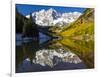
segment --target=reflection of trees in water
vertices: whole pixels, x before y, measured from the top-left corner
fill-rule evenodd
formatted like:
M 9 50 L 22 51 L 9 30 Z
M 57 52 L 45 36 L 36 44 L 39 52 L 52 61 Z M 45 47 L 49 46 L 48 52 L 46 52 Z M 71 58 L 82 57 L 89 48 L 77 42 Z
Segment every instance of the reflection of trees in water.
M 26 59 L 28 57 L 29 59 L 30 57 L 31 63 L 34 56 L 35 58 L 35 54 L 38 49 L 39 49 L 39 44 L 37 43 L 38 41 L 37 39 L 36 41 L 28 43 L 24 43 L 23 46 L 23 51 L 25 55 Z
M 83 40 L 83 41 L 76 40 L 66 39 L 61 39 L 63 40 L 55 41 L 57 42 L 53 44 L 55 45 L 56 43 L 60 43 L 62 46 L 63 47 L 66 49 L 66 48 L 70 49 L 73 53 L 77 54 L 83 61 L 86 65 L 88 69 L 89 68 L 93 68 L 94 66 L 94 41 L 88 41 L 88 42 Z
M 86 64 L 87 68 L 93 68 L 94 66 L 94 41 L 90 40 L 90 41 L 81 40 L 77 40 L 69 39 L 63 38 L 65 39 L 58 40 L 54 40 L 50 42 L 49 48 L 54 49 L 63 48 L 69 50 L 74 53 L 80 57 L 80 59 L 82 59 L 85 64 Z
M 45 47 L 42 47 L 39 51 L 40 46 L 39 44 L 39 40 L 36 41 L 36 40 L 32 42 L 24 43 L 23 43 L 22 47 L 16 47 L 16 54 L 17 52 L 16 56 L 17 54 L 16 59 L 17 65 L 22 63 L 25 60 L 29 61 L 30 63 L 39 64 L 43 66 L 47 66 L 45 65 L 52 67 L 53 67 L 59 63 L 62 62 L 77 63 L 84 62 L 86 64 L 87 68 L 93 68 L 94 66 L 94 48 L 93 41 L 87 41 L 89 42 L 83 41 L 72 40 L 66 39 L 62 39 L 64 40 L 56 40 L 58 41 L 54 40 L 54 41 L 51 40 L 47 42 L 46 41 L 44 46 L 44 44 L 41 44 Z
M 21 46 L 17 47 L 16 48 L 16 64 L 17 66 L 16 67 L 23 62 L 23 60 L 27 58 L 27 57 L 30 58 L 31 61 L 30 61 L 32 64 L 32 59 L 35 58 L 36 51 L 39 49 L 39 40 L 33 40 L 33 41 L 25 43 L 24 42 Z
M 19 64 L 21 64 L 24 59 L 24 55 L 23 50 L 21 46 L 17 46 L 16 49 L 16 68 L 17 68 Z M 17 70 L 18 69 L 16 69 L 16 70 Z

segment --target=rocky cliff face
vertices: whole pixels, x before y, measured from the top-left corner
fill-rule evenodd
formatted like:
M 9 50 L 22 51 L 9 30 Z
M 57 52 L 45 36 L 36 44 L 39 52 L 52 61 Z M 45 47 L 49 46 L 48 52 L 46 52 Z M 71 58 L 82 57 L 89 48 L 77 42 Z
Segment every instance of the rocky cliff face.
M 62 26 L 72 22 L 76 20 L 81 14 L 80 12 L 75 12 L 61 13 L 57 12 L 55 9 L 49 8 L 51 9 L 45 10 L 43 9 L 39 11 L 35 12 L 32 13 L 33 18 L 36 23 L 37 24 L 41 26 L 53 26 L 57 25 L 58 26 Z M 28 18 L 29 18 L 30 15 L 25 16 Z

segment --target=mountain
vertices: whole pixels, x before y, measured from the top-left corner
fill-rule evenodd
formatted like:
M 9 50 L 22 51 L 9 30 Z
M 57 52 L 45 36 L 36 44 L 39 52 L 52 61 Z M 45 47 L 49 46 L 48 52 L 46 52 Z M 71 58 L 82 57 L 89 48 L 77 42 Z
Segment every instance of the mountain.
M 56 9 L 51 8 L 47 10 L 43 9 L 39 11 L 35 12 L 32 13 L 33 19 L 36 23 L 37 25 L 44 26 L 53 26 L 57 25 L 58 26 L 62 26 L 70 23 L 76 20 L 81 14 L 80 12 L 74 12 L 64 13 L 60 13 L 55 10 Z M 31 16 L 29 15 L 25 16 L 28 18 Z
M 74 22 L 68 25 L 67 27 L 63 28 L 63 30 L 58 34 L 61 35 L 63 37 L 69 37 L 69 36 L 74 38 L 75 39 L 82 39 L 80 40 L 85 39 L 93 39 L 94 31 L 94 9 L 93 8 L 89 8 L 85 10 L 83 14 L 84 15 L 82 15 Z

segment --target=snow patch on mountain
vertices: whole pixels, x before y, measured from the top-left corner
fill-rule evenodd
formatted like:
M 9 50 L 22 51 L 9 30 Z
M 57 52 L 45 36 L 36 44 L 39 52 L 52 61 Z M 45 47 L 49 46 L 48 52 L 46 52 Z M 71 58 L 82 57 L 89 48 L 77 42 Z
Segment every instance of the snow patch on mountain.
M 81 15 L 83 14 L 79 12 L 74 11 L 76 12 L 74 12 L 60 13 L 55 10 L 56 9 L 51 8 L 47 10 L 43 9 L 39 11 L 35 12 L 32 13 L 33 21 L 34 19 L 35 23 L 41 26 L 55 26 L 56 25 L 61 26 L 66 25 L 70 23 L 76 21 L 74 20 L 78 20 L 76 19 Z M 29 15 L 25 16 L 28 18 L 31 16 Z

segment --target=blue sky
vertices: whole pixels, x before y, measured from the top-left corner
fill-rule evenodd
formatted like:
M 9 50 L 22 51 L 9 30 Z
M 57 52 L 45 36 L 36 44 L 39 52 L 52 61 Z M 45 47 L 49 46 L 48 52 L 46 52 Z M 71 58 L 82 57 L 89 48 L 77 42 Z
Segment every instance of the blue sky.
M 82 13 L 86 8 L 72 7 L 67 7 L 53 6 L 49 6 L 39 5 L 35 5 L 21 4 L 16 4 L 16 6 L 19 12 L 20 13 L 25 16 L 33 12 L 38 11 L 42 9 L 48 10 L 48 9 L 52 8 L 56 10 L 56 11 L 61 13 L 66 12 L 75 12 L 73 11 L 81 12 Z

